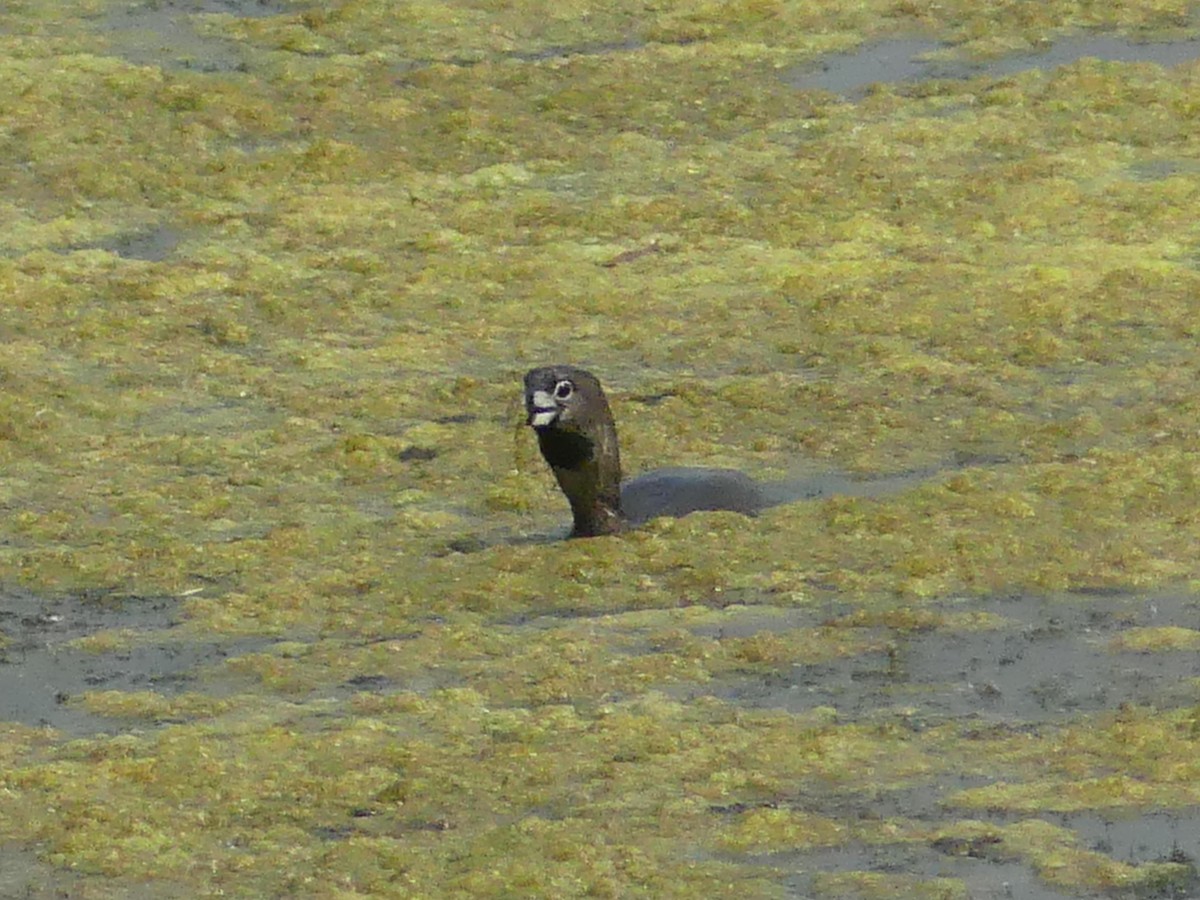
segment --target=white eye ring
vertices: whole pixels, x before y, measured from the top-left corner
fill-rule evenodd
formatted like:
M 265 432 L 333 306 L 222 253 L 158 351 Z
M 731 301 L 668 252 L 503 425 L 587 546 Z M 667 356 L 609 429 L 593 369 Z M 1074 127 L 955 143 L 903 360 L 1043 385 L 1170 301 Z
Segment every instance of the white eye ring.
M 557 383 L 554 390 L 554 397 L 558 400 L 565 400 L 573 395 L 575 388 L 574 384 L 569 380 L 562 380 Z

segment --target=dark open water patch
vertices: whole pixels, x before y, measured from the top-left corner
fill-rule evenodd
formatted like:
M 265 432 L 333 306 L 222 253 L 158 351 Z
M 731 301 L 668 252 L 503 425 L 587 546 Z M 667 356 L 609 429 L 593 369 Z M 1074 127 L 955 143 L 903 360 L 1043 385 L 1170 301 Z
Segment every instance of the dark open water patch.
M 169 225 L 159 225 L 152 228 L 130 231 L 104 240 L 88 243 L 76 244 L 63 248 L 63 252 L 93 249 L 99 249 L 114 253 L 123 259 L 133 259 L 151 262 L 159 262 L 169 257 L 186 236 L 182 230 Z
M 1152 887 L 1143 886 L 1130 891 L 1061 892 L 1039 877 L 1026 861 L 990 857 L 987 843 L 974 846 L 952 842 L 936 842 L 930 844 L 854 845 L 804 853 L 770 854 L 757 861 L 790 872 L 782 881 L 788 897 L 809 898 L 814 897 L 814 886 L 822 877 L 843 873 L 902 874 L 914 884 L 913 896 L 937 896 L 917 887 L 939 878 L 961 881 L 971 900 L 1118 900 L 1183 900 L 1196 897 L 1197 881 L 1185 875 Z M 1132 827 L 1141 829 L 1152 816 L 1130 821 Z M 1182 860 L 1168 856 L 1140 862 L 1178 862 Z M 1200 827 L 1200 817 L 1181 824 L 1195 828 Z M 1119 861 L 1136 862 L 1118 854 L 1113 854 Z M 875 896 L 839 893 L 832 896 Z
M 135 64 L 178 69 L 189 69 L 210 73 L 246 71 L 247 62 L 242 50 L 236 42 L 202 34 L 197 31 L 190 16 L 209 14 L 227 14 L 242 18 L 261 18 L 295 11 L 297 6 L 276 0 L 148 0 L 112 11 L 103 21 L 102 32 L 108 40 L 115 55 Z
M 122 900 L 191 900 L 196 896 L 194 887 L 181 887 L 159 881 L 153 884 L 80 873 L 66 868 L 53 866 L 41 860 L 35 847 L 0 843 L 0 897 L 4 900 L 108 900 L 113 897 Z
M 769 676 L 740 676 L 699 685 L 665 687 L 667 693 L 685 700 L 708 694 L 742 706 L 801 712 L 818 707 L 836 707 L 840 722 L 892 719 L 918 730 L 951 721 L 979 723 L 980 728 L 1031 732 L 1130 704 L 1167 708 L 1196 704 L 1200 654 L 1187 650 L 1143 652 L 1120 650 L 1112 639 L 1130 628 L 1174 626 L 1194 629 L 1200 621 L 1200 598 L 1188 594 L 1103 592 L 1050 597 L 1000 597 L 982 601 L 949 599 L 931 607 L 945 612 L 986 611 L 1005 619 L 1005 626 L 977 632 L 937 628 L 909 633 L 877 627 L 871 629 L 892 651 L 785 670 Z M 1137 892 L 1061 893 L 1041 879 L 1028 860 L 1006 858 L 987 846 L 938 841 L 878 845 L 859 842 L 813 850 L 759 854 L 720 854 L 718 858 L 766 866 L 778 871 L 788 897 L 822 896 L 821 879 L 844 873 L 899 874 L 917 884 L 941 877 L 961 881 L 971 898 L 1042 898 L 1089 897 L 1188 898 L 1200 896 L 1200 808 L 1016 813 L 995 810 L 956 811 L 952 798 L 960 791 L 990 783 L 989 777 L 943 774 L 930 781 L 869 794 L 811 792 L 774 799 L 769 806 L 802 810 L 853 824 L 890 819 L 928 824 L 934 830 L 957 818 L 979 819 L 1002 826 L 1037 817 L 1073 833 L 1081 850 L 1090 850 L 1132 866 L 1168 861 L 1184 867 L 1158 885 L 1139 885 Z M 733 637 L 821 624 L 853 610 L 797 608 L 781 618 L 746 609 L 740 621 L 695 630 L 710 636 Z M 738 814 L 746 810 L 714 808 L 715 816 Z
M 1178 900 L 1200 896 L 1196 865 L 1200 857 L 1200 809 L 1173 810 L 1022 814 L 972 810 L 965 818 L 989 822 L 1001 827 L 1037 818 L 1073 833 L 1077 849 L 1097 853 L 1133 867 L 1151 863 L 1173 863 L 1182 867 L 1159 883 L 1143 884 L 1126 891 L 1059 891 L 1040 877 L 1028 859 L 1016 858 L 993 837 L 963 838 L 934 837 L 924 841 L 873 843 L 852 840 L 835 847 L 765 853 L 715 853 L 711 857 L 738 864 L 762 865 L 778 872 L 786 896 L 799 898 L 876 896 L 822 891 L 821 882 L 850 872 L 894 877 L 913 886 L 912 896 L 929 897 L 928 886 L 937 878 L 961 882 L 971 899 L 1056 900 L 1087 898 L 1114 900 Z M 801 810 L 845 822 L 848 828 L 887 819 L 928 825 L 931 835 L 950 824 L 955 815 L 947 816 L 946 798 L 959 790 L 981 785 L 984 778 L 950 775 L 928 783 L 866 797 L 810 792 L 770 803 L 771 807 Z M 713 808 L 718 817 L 742 814 L 747 809 Z
M 947 600 L 923 608 L 948 613 L 969 611 L 993 613 L 1007 621 L 1005 627 L 976 631 L 937 629 L 904 633 L 875 626 L 867 629 L 890 649 L 816 665 L 800 666 L 768 676 L 741 676 L 699 685 L 669 687 L 674 696 L 712 695 L 739 705 L 798 713 L 824 706 L 836 707 L 842 720 L 867 719 L 889 709 L 905 708 L 910 722 L 935 724 L 953 719 L 978 719 L 981 723 L 1020 724 L 1062 722 L 1078 715 L 1115 709 L 1123 703 L 1170 708 L 1198 702 L 1194 679 L 1200 676 L 1200 654 L 1184 650 L 1147 653 L 1110 651 L 1109 641 L 1130 627 L 1172 626 L 1195 628 L 1200 621 L 1200 599 L 1186 595 L 1166 594 L 1148 596 L 1130 593 L 1093 596 L 995 598 L 988 600 Z M 765 630 L 820 626 L 842 614 L 836 607 L 796 610 L 785 617 L 766 620 L 747 607 L 744 637 Z M 724 625 L 720 636 L 736 636 Z
M 963 80 L 980 77 L 999 78 L 1034 69 L 1045 71 L 1086 58 L 1117 62 L 1148 62 L 1170 67 L 1200 59 L 1200 39 L 1150 43 L 1109 35 L 1082 35 L 1057 41 L 1038 51 L 1014 54 L 991 60 L 929 60 L 927 55 L 952 46 L 929 38 L 911 37 L 892 38 L 866 43 L 851 53 L 834 54 L 784 72 L 783 80 L 797 88 L 832 92 L 855 100 L 863 98 L 872 84 L 898 84 L 940 80 Z
M 167 258 L 185 237 L 181 230 L 168 225 L 161 225 L 151 229 L 125 234 L 100 244 L 100 248 L 110 250 L 123 258 L 157 262 Z
M 0 649 L 0 721 L 13 721 L 33 726 L 49 726 L 75 735 L 118 730 L 122 723 L 90 713 L 69 701 L 83 692 L 104 690 L 155 691 L 166 696 L 194 688 L 197 669 L 223 661 L 227 656 L 263 645 L 263 639 L 197 643 L 166 639 L 135 644 L 110 652 L 93 652 L 68 645 L 75 639 L 109 630 L 126 629 L 136 632 L 160 632 L 178 623 L 178 599 L 173 597 L 137 597 L 103 593 L 46 598 L 22 590 L 0 589 L 0 630 L 6 641 Z

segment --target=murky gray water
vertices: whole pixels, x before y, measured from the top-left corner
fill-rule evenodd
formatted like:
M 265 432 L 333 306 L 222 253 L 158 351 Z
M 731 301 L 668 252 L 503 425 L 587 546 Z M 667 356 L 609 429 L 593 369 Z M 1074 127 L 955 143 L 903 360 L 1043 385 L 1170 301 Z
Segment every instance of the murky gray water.
M 822 706 L 836 707 L 840 720 L 873 720 L 891 716 L 918 730 L 952 720 L 1019 731 L 1069 721 L 1085 713 L 1114 710 L 1126 702 L 1164 708 L 1195 705 L 1200 655 L 1192 651 L 1145 653 L 1110 650 L 1111 639 L 1129 627 L 1175 625 L 1194 628 L 1200 620 L 1200 598 L 1182 594 L 1128 594 L 1001 598 L 939 605 L 947 612 L 964 609 L 990 611 L 1010 621 L 1004 629 L 951 634 L 941 630 L 908 634 L 871 629 L 894 645 L 894 652 L 805 667 L 767 679 L 746 677 L 668 689 L 677 698 L 715 695 L 735 704 L 800 712 Z M 988 857 L 988 846 L 966 848 L 950 844 L 852 844 L 815 851 L 726 857 L 791 871 L 784 881 L 790 897 L 810 897 L 815 876 L 841 872 L 900 872 L 919 879 L 961 878 L 973 898 L 1066 898 L 1038 877 L 1026 863 Z M 1133 865 L 1156 861 L 1191 862 L 1200 859 L 1200 808 L 1175 811 L 1045 814 L 1040 817 L 1075 833 L 1081 846 Z M 991 779 L 940 777 L 864 801 L 857 793 L 820 795 L 810 789 L 772 803 L 844 821 L 869 821 L 889 818 L 944 823 L 956 792 L 988 783 Z M 812 626 L 852 610 L 797 610 L 783 622 L 747 607 L 742 621 L 721 627 L 720 636 L 749 636 L 768 627 L 779 629 Z M 1199 896 L 1200 884 L 1194 877 L 1185 884 L 1163 884 L 1161 892 L 1138 895 L 1168 898 Z M 961 817 L 1006 824 L 1038 814 L 1015 815 L 964 809 Z M 697 629 L 698 633 L 719 636 L 715 629 Z
M 866 629 L 870 635 L 890 644 L 890 651 L 794 669 L 770 678 L 737 678 L 674 691 L 680 696 L 713 695 L 744 706 L 802 712 L 821 706 L 835 706 L 842 718 L 870 718 L 887 709 L 911 709 L 910 721 L 927 724 L 973 718 L 985 723 L 1052 723 L 1130 703 L 1169 707 L 1196 703 L 1198 693 L 1189 680 L 1200 676 L 1200 654 L 1190 651 L 1139 653 L 1110 651 L 1110 641 L 1128 628 L 1146 626 L 1195 627 L 1200 620 L 1200 598 L 1183 595 L 1146 596 L 1132 593 L 1095 596 L 997 598 L 992 600 L 948 600 L 931 608 L 946 612 L 991 611 L 1009 622 L 1004 628 L 972 632 L 947 632 L 943 628 L 909 634 L 879 627 Z M 845 608 L 799 609 L 783 619 L 766 617 L 747 606 L 742 623 L 722 626 L 720 637 L 748 636 L 764 630 L 814 627 L 854 610 L 848 603 Z
M 1086 58 L 1122 62 L 1149 62 L 1168 67 L 1200 59 L 1200 40 L 1153 43 L 1143 43 L 1106 35 L 1084 35 L 1060 40 L 1037 52 L 1017 54 L 986 61 L 965 60 L 961 61 L 927 60 L 926 55 L 949 46 L 927 38 L 895 38 L 868 43 L 849 53 L 829 56 L 815 63 L 788 70 L 783 74 L 784 81 L 798 88 L 824 90 L 854 99 L 862 98 L 871 84 L 915 82 L 934 80 L 960 80 L 979 77 L 998 78 L 1033 69 L 1048 70 Z
M 167 69 L 191 69 L 203 72 L 233 72 L 246 70 L 246 57 L 236 42 L 201 34 L 191 17 L 196 15 L 226 13 L 243 18 L 255 18 L 276 15 L 289 11 L 289 5 L 271 0 L 153 0 L 144 4 L 113 10 L 105 20 L 103 31 L 109 41 L 113 53 L 135 64 L 157 66 Z
M 98 653 L 69 646 L 71 640 L 114 628 L 157 635 L 177 622 L 179 602 L 174 598 L 149 598 L 108 596 L 41 598 L 21 590 L 0 590 L 0 630 L 8 641 L 0 651 L 0 721 L 13 721 L 35 726 L 48 726 L 74 734 L 117 730 L 120 723 L 88 712 L 72 702 L 72 698 L 87 691 L 117 690 L 132 691 L 149 690 L 168 695 L 194 688 L 197 668 L 218 663 L 229 655 L 264 645 L 262 640 L 197 642 L 163 640 L 159 636 L 143 644 L 135 638 L 127 649 Z

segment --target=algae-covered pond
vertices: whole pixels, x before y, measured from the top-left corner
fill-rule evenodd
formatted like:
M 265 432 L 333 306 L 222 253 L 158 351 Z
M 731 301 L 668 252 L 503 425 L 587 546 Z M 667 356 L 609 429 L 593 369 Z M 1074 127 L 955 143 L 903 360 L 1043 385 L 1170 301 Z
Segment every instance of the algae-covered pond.
M 1192 8 L 1180 3 L 691 2 L 647 4 L 25 0 L 0 11 L 0 896 L 27 897 L 1187 897 L 1200 890 L 1200 469 L 1197 330 L 1200 310 L 1200 73 Z M 520 374 L 559 360 L 593 368 L 609 387 L 630 473 L 663 465 L 731 466 L 801 490 L 760 517 L 701 513 L 610 538 L 563 542 L 569 514 L 520 419 Z

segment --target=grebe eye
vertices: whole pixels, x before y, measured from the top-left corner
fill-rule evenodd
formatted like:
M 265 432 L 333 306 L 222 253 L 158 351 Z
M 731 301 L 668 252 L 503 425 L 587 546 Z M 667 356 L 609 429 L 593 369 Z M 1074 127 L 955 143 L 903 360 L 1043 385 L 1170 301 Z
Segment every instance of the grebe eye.
M 567 400 L 574 392 L 574 386 L 572 382 L 568 380 L 564 380 L 557 383 L 555 387 L 554 394 L 555 398 L 559 400 Z

